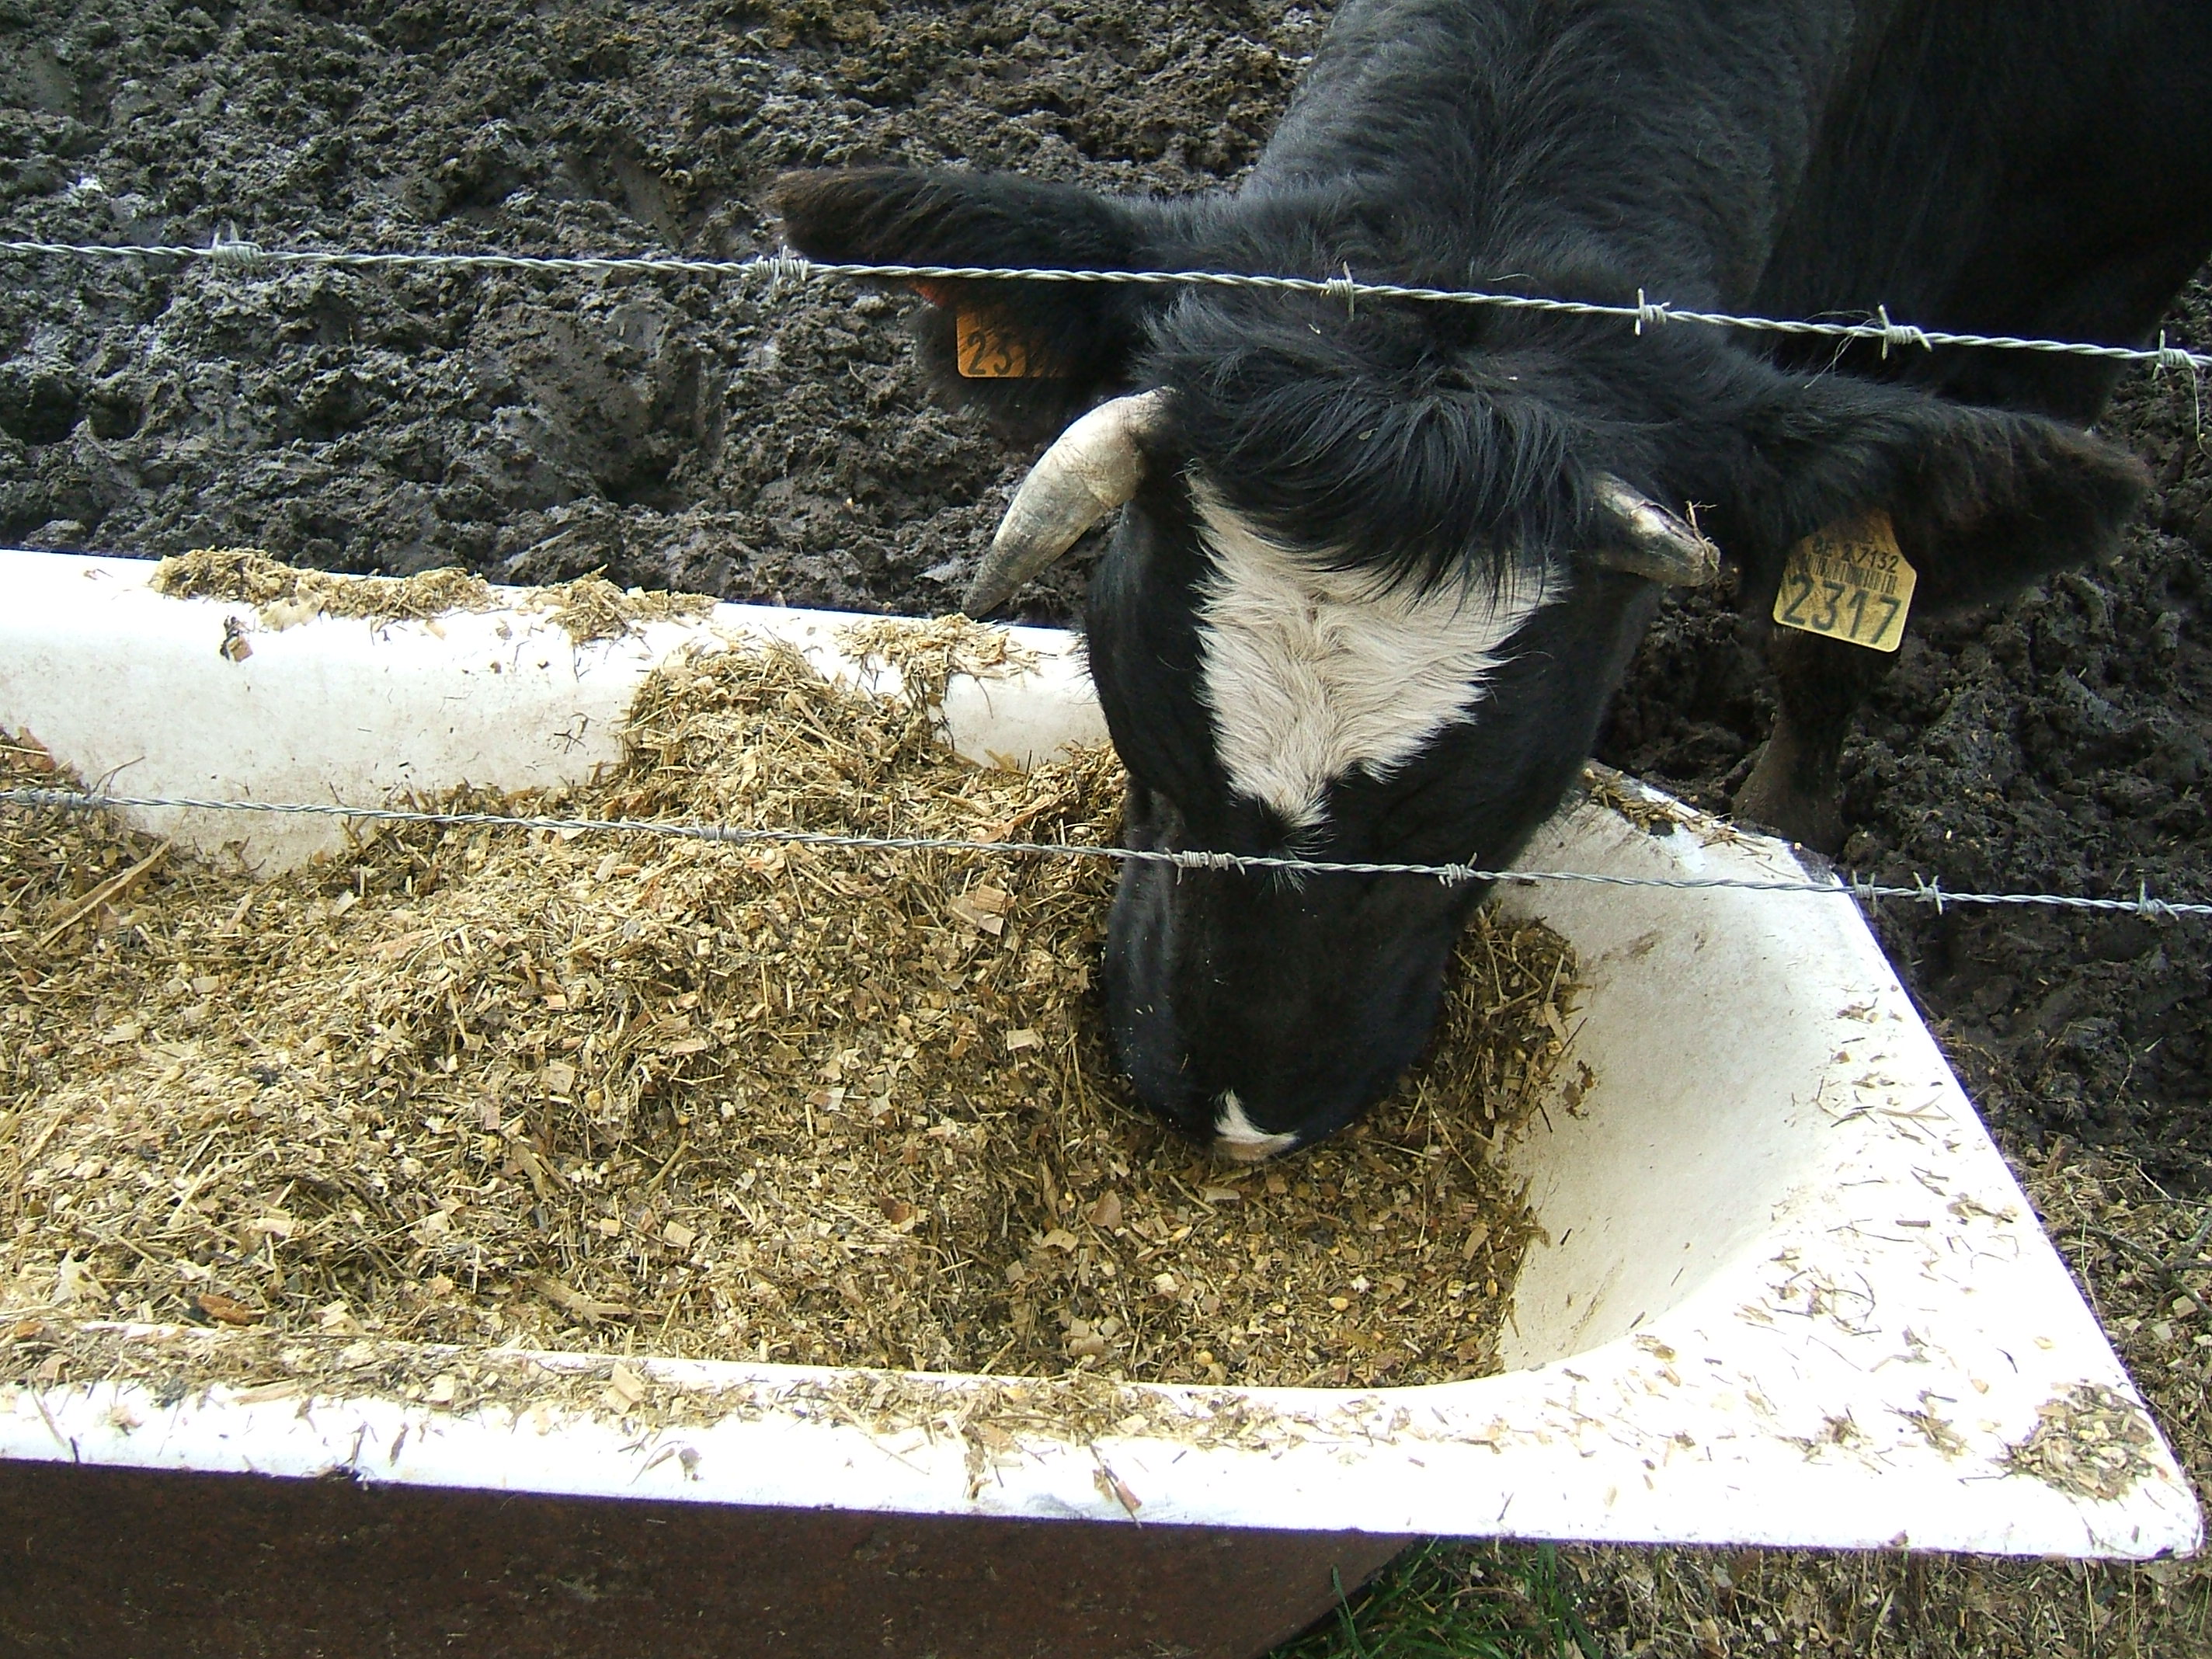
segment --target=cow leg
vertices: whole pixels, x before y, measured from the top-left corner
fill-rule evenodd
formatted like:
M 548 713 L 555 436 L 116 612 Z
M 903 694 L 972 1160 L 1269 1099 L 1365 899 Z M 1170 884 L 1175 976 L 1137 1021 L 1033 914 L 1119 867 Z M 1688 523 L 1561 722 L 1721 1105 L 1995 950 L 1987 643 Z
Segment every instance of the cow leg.
M 1896 653 L 1882 653 L 1795 629 L 1775 628 L 1769 637 L 1767 655 L 1778 678 L 1779 707 L 1767 742 L 1734 799 L 1734 815 L 1827 854 L 1839 852 L 1844 838 L 1838 791 L 1840 750 L 1863 701 L 1893 666 Z

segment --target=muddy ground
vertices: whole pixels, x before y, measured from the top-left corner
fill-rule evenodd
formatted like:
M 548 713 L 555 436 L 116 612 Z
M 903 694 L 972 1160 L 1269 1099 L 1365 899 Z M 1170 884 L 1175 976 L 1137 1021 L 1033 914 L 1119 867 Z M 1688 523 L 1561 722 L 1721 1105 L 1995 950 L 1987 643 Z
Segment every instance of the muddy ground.
M 404 572 L 454 562 L 506 579 L 552 580 L 603 568 L 618 580 L 795 604 L 925 612 L 951 605 L 1024 460 L 923 401 L 891 299 L 841 288 L 441 272 L 237 271 L 205 265 L 0 258 L 0 542 L 158 555 L 242 543 L 337 569 Z M 750 254 L 770 247 L 762 186 L 783 167 L 867 159 L 975 162 L 1114 188 L 1184 192 L 1231 179 L 1257 151 L 1328 9 L 1202 0 L 942 4 L 850 0 L 690 4 L 172 4 L 164 0 L 0 0 L 0 236 L 75 241 L 205 243 L 222 226 L 275 246 Z M 1913 637 L 1845 757 L 1848 864 L 1887 879 L 1927 874 L 1951 887 L 2211 896 L 2212 453 L 2188 380 L 2130 377 L 2107 424 L 2157 471 L 2160 489 L 2116 563 Z M 2009 1151 L 2031 1158 L 2062 1138 L 2132 1156 L 2179 1196 L 2212 1194 L 2212 927 L 2008 911 L 1891 908 L 1878 919 L 1885 942 Z M 1708 805 L 1723 805 L 1763 734 L 1771 696 L 1749 632 L 1717 603 L 1672 608 L 1644 647 L 1600 753 Z M 2173 338 L 2212 347 L 2212 293 L 2198 285 L 2172 318 Z M 1024 601 L 1034 618 L 1071 616 L 1082 573 L 1071 566 Z

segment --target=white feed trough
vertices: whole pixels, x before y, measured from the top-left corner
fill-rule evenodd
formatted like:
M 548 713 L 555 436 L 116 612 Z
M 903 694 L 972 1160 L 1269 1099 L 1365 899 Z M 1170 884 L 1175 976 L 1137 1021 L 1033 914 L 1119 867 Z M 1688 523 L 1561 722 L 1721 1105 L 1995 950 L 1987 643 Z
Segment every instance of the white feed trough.
M 906 1428 L 831 1407 L 855 1375 L 746 1363 L 632 1361 L 690 1426 L 641 1435 L 602 1408 L 455 1411 L 374 1393 L 322 1399 L 221 1387 L 164 1401 L 127 1382 L 0 1389 L 1 1485 L 33 1463 L 299 1478 L 328 1474 L 463 1504 L 474 1493 L 732 1507 L 788 1533 L 787 1576 L 821 1510 L 922 1529 L 930 1517 L 1109 1523 L 1116 1536 L 1240 1538 L 1325 1530 L 1349 1578 L 1408 1534 L 1437 1534 L 2145 1557 L 2196 1548 L 2198 1509 L 2091 1315 L 1849 897 L 1550 884 L 1504 895 L 1571 939 L 1590 987 L 1577 1053 L 1597 1075 L 1578 1115 L 1552 1115 L 1510 1150 L 1541 1228 L 1516 1289 L 1500 1375 L 1458 1384 L 1376 1391 L 1146 1388 L 1117 1428 L 1095 1439 L 978 1434 L 1006 1379 L 908 1378 Z M 0 553 L 0 727 L 30 732 L 63 763 L 125 794 L 366 803 L 464 782 L 514 789 L 580 777 L 612 757 L 629 693 L 653 662 L 708 630 L 788 637 L 835 670 L 839 617 L 737 607 L 618 641 L 577 647 L 541 614 L 520 611 L 382 626 L 325 618 L 267 632 L 245 607 L 155 596 L 140 562 Z M 1542 831 L 1523 866 L 1634 875 L 1804 878 L 1788 849 L 1687 813 L 1661 835 L 1586 803 Z M 947 715 L 963 753 L 1023 758 L 1103 733 L 1070 640 L 1024 629 L 1045 665 L 1024 681 L 957 684 Z M 275 865 L 337 839 L 335 821 L 147 811 L 147 828 Z M 2137 1441 L 2118 1495 L 2096 1498 L 2033 1452 L 2080 1419 L 2083 1433 Z M 1316 1568 L 1246 1638 L 1191 1638 L 1192 1650 L 1237 1652 L 1315 1610 Z M 1240 1410 L 1265 1432 L 1209 1436 L 1206 1421 Z M 1060 1651 L 1135 1651 L 1151 1627 Z M 507 1355 L 553 1374 L 604 1359 Z M 222 652 L 226 624 L 246 627 L 250 654 Z M 219 1334 L 156 1330 L 147 1342 L 221 1341 Z

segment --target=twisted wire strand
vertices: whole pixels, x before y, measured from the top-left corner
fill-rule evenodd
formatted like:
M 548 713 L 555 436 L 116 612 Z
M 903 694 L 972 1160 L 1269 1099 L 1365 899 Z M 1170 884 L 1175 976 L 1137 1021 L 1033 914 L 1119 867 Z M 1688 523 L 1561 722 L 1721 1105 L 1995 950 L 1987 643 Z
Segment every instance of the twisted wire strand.
M 472 269 L 577 275 L 675 275 L 726 279 L 765 278 L 772 297 L 791 283 L 825 278 L 885 281 L 996 281 L 1250 289 L 1323 296 L 1352 307 L 1361 298 L 1459 305 L 1630 321 L 1638 334 L 1676 322 L 1812 338 L 1878 343 L 1885 357 L 1893 349 L 1963 347 L 2046 353 L 2155 366 L 2162 371 L 2196 373 L 2212 368 L 2212 355 L 2168 344 L 2162 331 L 2155 347 L 2134 347 L 1928 329 L 1890 319 L 1886 307 L 1876 307 L 1875 320 L 1857 322 L 1777 319 L 1685 308 L 1649 299 L 1642 288 L 1632 305 L 1363 281 L 1346 273 L 1325 278 L 1196 270 L 1127 270 L 814 261 L 784 252 L 731 260 L 654 256 L 537 256 L 495 252 L 380 251 L 268 248 L 226 231 L 208 245 L 78 244 L 27 240 L 0 240 L 0 255 L 51 258 L 207 260 L 250 274 L 279 267 Z
M 2154 897 L 2144 884 L 2132 900 L 2050 894 L 1956 892 L 1917 876 L 1911 886 L 1879 884 L 1849 874 L 1829 881 L 1703 877 L 1644 877 L 1573 871 L 1487 869 L 1469 865 L 1310 860 L 1286 856 L 1132 848 L 1076 843 L 1014 842 L 939 836 L 861 836 L 787 828 L 759 828 L 672 820 L 523 815 L 315 803 L 283 803 L 15 787 L 0 790 L 0 805 L 87 812 L 132 807 L 329 817 L 453 827 L 488 827 L 575 833 L 638 835 L 735 845 L 780 845 L 866 851 L 933 852 L 1089 859 L 1196 869 L 1306 875 L 1399 875 L 1433 879 L 1447 884 L 1565 883 L 1626 888 L 1735 890 L 1856 897 L 1865 902 L 1898 898 L 1935 906 L 2024 906 L 2131 914 L 2161 921 L 2212 917 L 2212 902 L 2176 902 Z

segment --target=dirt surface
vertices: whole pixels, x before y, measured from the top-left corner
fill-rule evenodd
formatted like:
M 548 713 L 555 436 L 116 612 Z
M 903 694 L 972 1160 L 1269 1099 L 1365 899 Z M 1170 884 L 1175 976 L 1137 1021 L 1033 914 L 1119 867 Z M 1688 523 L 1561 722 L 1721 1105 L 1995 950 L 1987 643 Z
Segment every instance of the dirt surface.
M 333 568 L 406 572 L 453 562 L 496 578 L 553 581 L 603 568 L 614 580 L 857 610 L 941 610 L 963 581 L 1024 460 L 924 402 L 891 299 L 846 289 L 428 272 L 374 275 L 10 258 L 0 296 L 0 541 L 155 554 L 245 543 Z M 746 254 L 769 247 L 762 187 L 781 167 L 862 160 L 966 161 L 1109 187 L 1182 193 L 1233 178 L 1263 140 L 1328 9 L 1198 0 L 944 4 L 818 0 L 769 4 L 196 6 L 157 0 L 0 0 L 0 235 L 75 240 L 204 243 L 226 222 L 270 245 Z M 1988 613 L 1920 629 L 1845 755 L 1846 863 L 1886 878 L 1926 875 L 1958 887 L 2211 896 L 2212 456 L 2189 380 L 2133 374 L 2106 425 L 2150 461 L 2161 487 L 2119 559 Z M 2182 1199 L 2212 1194 L 2212 927 L 1894 905 L 1879 919 L 1884 940 L 2008 1151 L 2040 1158 L 2056 1137 L 2133 1157 Z M 1747 769 L 1771 705 L 1756 639 L 1718 602 L 1671 607 L 1644 649 L 1601 747 L 1601 757 L 1718 806 Z M 1025 601 L 1032 617 L 1071 615 L 1083 575 L 1076 560 Z M 2212 347 L 2212 293 L 2199 284 L 2172 319 L 2173 339 Z
M 510 579 L 559 580 L 603 567 L 617 580 L 865 610 L 946 609 L 994 522 L 1015 463 L 970 422 L 928 408 L 908 368 L 897 300 L 823 285 L 771 295 L 764 285 L 318 270 L 255 276 L 195 266 L 10 261 L 0 319 L 0 540 L 148 554 L 244 544 L 340 569 L 407 572 L 450 562 Z M 206 244 L 222 226 L 274 246 L 745 255 L 769 248 L 761 187 L 782 168 L 872 158 L 1009 166 L 1121 189 L 1195 190 L 1249 161 L 1318 28 L 1302 15 L 1233 5 L 799 3 L 172 7 L 155 0 L 0 1 L 0 234 L 82 241 Z

